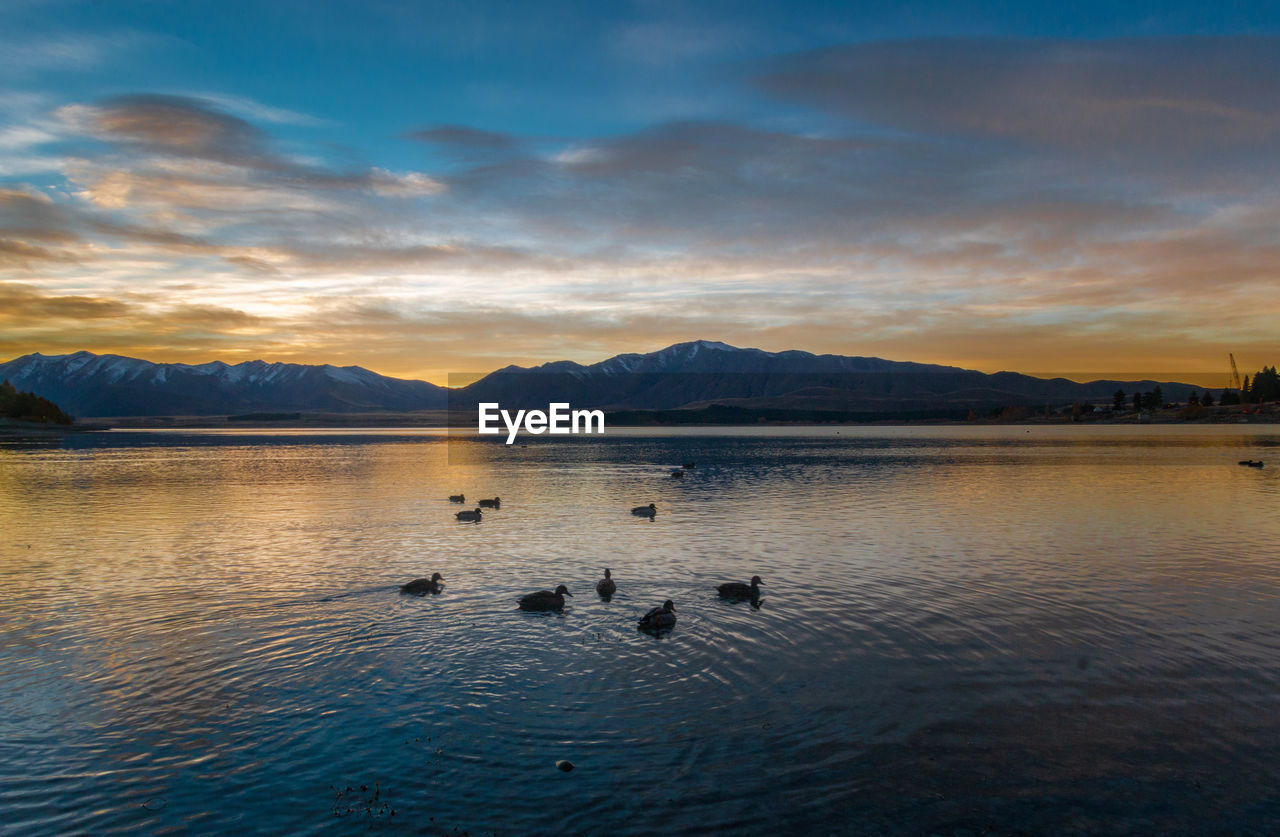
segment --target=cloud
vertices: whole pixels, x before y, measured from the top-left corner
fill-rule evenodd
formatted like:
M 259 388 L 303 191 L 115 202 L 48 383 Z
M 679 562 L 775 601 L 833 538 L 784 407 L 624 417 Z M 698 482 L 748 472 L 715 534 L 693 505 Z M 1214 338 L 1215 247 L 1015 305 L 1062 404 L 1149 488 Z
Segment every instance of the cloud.
M 755 173 L 763 183 L 774 176 L 785 178 L 844 155 L 868 150 L 876 145 L 869 141 L 811 136 L 762 130 L 726 121 L 684 121 L 663 124 L 641 132 L 584 144 L 562 162 L 572 174 L 589 177 L 626 174 L 642 176 L 750 176 Z
M 1003 251 L 1052 247 L 1078 236 L 1111 234 L 1120 222 L 1134 231 L 1170 215 L 1163 201 L 1148 202 L 1118 186 L 1095 189 L 1021 160 L 1024 171 L 1011 171 L 1011 161 L 990 149 L 873 134 L 807 133 L 767 129 L 725 121 L 685 121 L 660 124 L 634 133 L 571 143 L 546 159 L 525 158 L 477 167 L 445 177 L 456 199 L 488 213 L 490 218 L 510 217 L 544 241 L 611 241 L 618 252 L 640 253 L 681 249 L 702 255 L 746 249 L 768 263 L 781 255 L 802 264 L 831 252 L 875 251 L 898 245 L 905 254 L 993 245 Z
M 394 207 L 403 202 L 432 199 L 446 191 L 443 182 L 425 173 L 372 167 L 342 170 L 279 153 L 275 138 L 256 126 L 200 100 L 176 96 L 134 95 L 58 108 L 58 128 L 96 141 L 76 144 L 56 163 L 76 200 L 69 201 L 56 190 L 25 188 L 0 190 L 0 236 L 5 241 L 0 264 L 10 269 L 65 274 L 64 266 L 75 263 L 107 269 L 169 260 L 179 270 L 190 270 L 194 260 L 215 261 L 251 273 L 332 272 L 338 264 L 420 265 L 435 248 L 452 258 L 470 248 L 453 234 L 422 232 L 415 220 Z M 36 139 L 33 129 L 14 129 L 19 138 Z M 56 236 L 59 247 L 47 244 Z
M 20 125 L 11 127 L 0 129 L 0 150 L 7 152 L 17 149 L 24 149 L 53 141 L 57 137 L 40 127 L 29 125 Z
M 248 122 L 187 97 L 147 94 L 115 97 L 93 105 L 76 104 L 63 107 L 58 113 L 72 129 L 104 141 L 129 147 L 135 150 L 155 152 L 272 170 L 288 168 L 287 164 L 268 151 L 266 134 Z
M 382 197 L 409 198 L 441 194 L 447 187 L 440 181 L 420 172 L 396 173 L 375 167 L 369 171 L 369 188 L 376 194 Z
M 28 277 L 51 271 L 55 275 L 64 275 L 67 265 L 77 265 L 90 272 L 107 270 L 114 262 L 137 265 L 139 258 L 169 262 L 181 257 L 201 256 L 224 261 L 240 268 L 258 271 L 273 270 L 269 256 L 261 248 L 220 244 L 196 235 L 189 235 L 156 224 L 136 223 L 72 204 L 55 203 L 49 196 L 34 190 L 0 189 L 0 277 L 6 272 Z
M 78 260 L 70 251 L 32 244 L 26 241 L 0 237 L 0 268 L 13 267 L 27 269 L 41 262 L 70 262 Z
M 173 170 L 176 160 L 198 161 L 209 164 L 203 172 L 207 185 L 217 185 L 216 181 L 237 180 L 242 184 L 252 177 L 254 188 L 280 186 L 297 189 L 368 190 L 384 197 L 415 197 L 443 192 L 443 184 L 420 172 L 395 173 L 379 168 L 349 171 L 335 170 L 280 154 L 270 136 L 256 125 L 215 107 L 211 102 L 189 97 L 152 94 L 135 94 L 111 98 L 94 104 L 74 104 L 58 109 L 59 118 L 73 131 L 115 146 L 129 156 L 113 161 L 126 171 Z
M 127 31 L 104 33 L 65 33 L 52 36 L 16 38 L 12 36 L 0 38 L 0 64 L 8 73 L 21 76 L 50 71 L 83 71 L 93 69 L 109 59 L 139 47 L 147 41 L 143 35 Z
M 51 294 L 29 285 L 0 281 L 0 321 L 11 327 L 56 319 L 62 328 L 68 320 L 77 323 L 85 321 L 120 317 L 129 311 L 129 306 L 120 301 L 85 295 L 61 295 Z
M 12 356 L 29 352 L 34 345 L 52 351 L 71 351 L 90 342 L 100 350 L 137 350 L 133 353 L 145 357 L 157 347 L 171 347 L 179 352 L 223 349 L 241 342 L 251 344 L 260 338 L 279 339 L 273 331 L 281 322 L 224 306 L 176 302 L 160 294 L 124 293 L 110 299 L 101 295 L 59 292 L 24 283 L 0 281 L 0 355 Z
M 511 134 L 491 131 L 460 125 L 442 125 L 408 131 L 403 137 L 425 146 L 433 158 L 443 161 L 465 166 L 486 165 L 527 157 L 529 141 Z
M 1274 289 L 1280 282 L 1276 74 L 1268 38 L 1157 41 L 973 41 L 860 43 L 751 64 L 748 89 L 761 94 L 744 117 L 658 122 L 632 130 L 570 138 L 516 135 L 445 123 L 405 133 L 429 163 L 420 171 L 328 160 L 330 148 L 279 126 L 309 124 L 304 116 L 225 96 L 189 97 L 143 93 L 62 107 L 59 120 L 0 128 L 0 149 L 18 155 L 56 145 L 62 184 L 0 190 L 0 275 L 50 297 L 12 297 L 28 320 L 6 320 L 8 333 L 46 347 L 128 346 L 157 359 L 261 356 L 360 363 L 390 373 L 430 376 L 567 357 L 585 361 L 695 338 L 998 368 L 1054 369 L 1053 353 L 1105 370 L 1107 354 L 1152 360 L 1142 346 L 1163 345 L 1180 366 L 1231 343 L 1274 347 Z
M 45 194 L 32 188 L 8 188 L 0 186 L 0 227 L 10 230 L 20 229 L 30 231 L 29 234 L 37 235 L 44 231 L 60 231 L 65 224 L 65 213 Z
M 739 240 L 744 236 L 777 238 L 804 228 L 817 235 L 848 218 L 866 192 L 859 178 L 883 179 L 883 156 L 895 152 L 883 143 L 855 138 L 811 136 L 767 130 L 725 121 L 667 122 L 638 132 L 565 144 L 555 153 L 542 157 L 525 156 L 481 165 L 444 177 L 459 201 L 496 217 L 511 217 L 543 240 L 592 241 L 607 238 L 633 246 L 687 246 L 698 240 L 708 244 Z
M 170 167 L 133 171 L 93 164 L 76 164 L 68 171 L 79 186 L 77 196 L 104 209 L 135 209 L 206 210 L 233 213 L 275 209 L 320 211 L 338 207 L 336 203 L 311 195 L 306 190 L 276 189 L 256 182 L 239 169 L 204 166 L 180 170 Z
M 1280 73 L 1280 38 L 1235 36 L 1083 41 L 959 39 L 860 43 L 811 51 L 768 62 L 755 81 L 758 88 L 780 99 L 815 106 L 865 123 L 938 136 L 992 139 L 1034 146 L 1148 154 L 1231 149 L 1274 143 L 1280 130 L 1280 88 L 1273 81 Z
M 507 150 L 516 147 L 517 141 L 512 135 L 457 125 L 444 125 L 435 127 L 415 130 L 407 133 L 405 137 L 421 142 L 451 147 L 461 147 L 469 149 L 477 148 Z
M 247 97 L 215 92 L 205 92 L 193 96 L 194 100 L 209 102 L 226 111 L 239 114 L 247 119 L 276 124 L 302 126 L 324 126 L 329 124 L 327 120 L 305 113 L 264 104 Z
M 78 261 L 83 251 L 83 243 L 75 228 L 75 221 L 66 211 L 41 192 L 28 189 L 11 189 L 0 187 L 0 269 L 16 269 L 25 270 L 38 267 L 40 262 L 65 263 Z

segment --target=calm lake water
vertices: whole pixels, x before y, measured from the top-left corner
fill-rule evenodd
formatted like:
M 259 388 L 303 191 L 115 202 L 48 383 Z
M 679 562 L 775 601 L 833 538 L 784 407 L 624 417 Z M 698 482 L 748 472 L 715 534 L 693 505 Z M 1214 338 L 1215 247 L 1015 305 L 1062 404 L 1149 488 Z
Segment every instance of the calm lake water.
M 0 827 L 12 833 L 91 832 L 642 834 L 659 832 L 790 833 L 1276 833 L 1280 800 L 1280 427 L 1032 427 L 709 430 L 501 444 L 403 432 L 108 432 L 40 446 L 0 440 Z M 562 615 L 518 612 L 516 596 L 564 583 L 574 595 Z M 760 608 L 717 600 L 713 585 L 758 574 L 766 583 Z M 447 494 L 503 498 L 480 524 L 457 524 Z M 636 619 L 670 597 L 680 620 L 665 637 L 637 632 Z M 438 570 L 448 585 L 440 596 L 400 596 L 397 585 Z M 603 603 L 592 590 L 604 567 L 612 567 L 619 594 Z M 655 502 L 655 520 L 630 516 L 630 507 Z M 670 467 L 698 462 L 682 482 L 667 477 Z M 1268 460 L 1262 471 L 1236 465 L 1245 458 Z

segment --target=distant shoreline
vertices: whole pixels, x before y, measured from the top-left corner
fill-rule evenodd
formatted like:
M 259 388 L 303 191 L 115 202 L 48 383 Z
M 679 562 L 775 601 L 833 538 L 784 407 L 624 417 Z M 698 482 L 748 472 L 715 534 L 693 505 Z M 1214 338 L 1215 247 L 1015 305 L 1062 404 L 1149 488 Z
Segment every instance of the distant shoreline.
M 1268 405 L 1247 414 L 1238 406 L 1204 408 L 1198 416 L 1186 416 L 1186 408 L 1176 407 L 1143 414 L 1106 412 L 1071 415 L 965 416 L 966 410 L 930 411 L 898 411 L 894 413 L 833 413 L 827 418 L 818 411 L 770 411 L 706 408 L 700 410 L 620 411 L 606 414 L 606 427 L 631 428 L 658 427 L 769 426 L 962 426 L 1149 425 L 1280 424 L 1280 410 L 1274 405 Z M 164 416 L 102 417 L 67 426 L 12 421 L 0 422 L 0 435 L 83 433 L 112 429 L 325 429 L 394 428 L 415 429 L 464 429 L 474 426 L 470 412 L 465 421 L 450 422 L 447 410 L 404 413 L 260 413 L 231 416 Z
M 69 425 L 8 419 L 0 419 L 0 436 L 59 435 L 77 433 L 98 432 L 110 429 L 112 425 L 105 422 L 90 421 Z

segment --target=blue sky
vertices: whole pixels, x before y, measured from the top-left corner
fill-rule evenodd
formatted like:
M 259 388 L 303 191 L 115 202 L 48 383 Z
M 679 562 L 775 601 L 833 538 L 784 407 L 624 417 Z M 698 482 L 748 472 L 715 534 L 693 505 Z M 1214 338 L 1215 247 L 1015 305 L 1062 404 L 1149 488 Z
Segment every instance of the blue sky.
M 85 3 L 15 0 L 0 9 L 0 355 L 85 349 L 181 361 L 265 359 L 360 364 L 381 372 L 443 381 L 446 373 L 565 358 L 587 361 L 690 339 L 1071 375 L 1216 371 L 1228 350 L 1255 366 L 1275 362 L 1280 219 L 1280 10 L 1273 4 L 778 3 Z

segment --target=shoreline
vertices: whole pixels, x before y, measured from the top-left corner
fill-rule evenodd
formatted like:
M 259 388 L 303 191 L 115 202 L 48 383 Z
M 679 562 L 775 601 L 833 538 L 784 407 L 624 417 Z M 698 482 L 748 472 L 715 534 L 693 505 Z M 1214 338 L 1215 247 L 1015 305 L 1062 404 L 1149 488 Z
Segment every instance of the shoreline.
M 112 429 L 112 425 L 105 422 L 95 421 L 69 425 L 52 424 L 41 422 L 31 422 L 9 419 L 0 419 L 0 436 L 14 436 L 33 435 L 52 436 L 70 434 L 100 432 Z
M 1135 426 L 1201 425 L 1280 425 L 1280 411 L 1268 405 L 1258 412 L 1245 413 L 1239 406 L 1209 408 L 1200 416 L 1186 417 L 1183 408 L 1167 409 L 1148 414 L 1091 414 L 1074 417 L 1069 415 L 1001 417 L 987 416 L 964 419 L 929 417 L 916 418 L 872 416 L 860 420 L 843 413 L 839 419 L 821 420 L 758 419 L 754 421 L 666 421 L 655 412 L 625 411 L 626 420 L 616 421 L 606 414 L 606 426 L 620 428 L 740 427 L 923 426 L 1072 426 L 1116 425 Z M 0 423 L 0 436 L 35 435 L 47 436 L 120 430 L 260 430 L 267 429 L 291 430 L 406 429 L 458 430 L 473 429 L 471 423 L 450 425 L 444 410 L 412 413 L 320 414 L 293 414 L 278 420 L 259 417 L 198 416 L 102 417 L 76 425 L 66 426 L 8 420 Z M 680 411 L 662 411 L 663 418 Z

